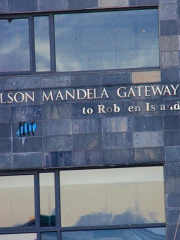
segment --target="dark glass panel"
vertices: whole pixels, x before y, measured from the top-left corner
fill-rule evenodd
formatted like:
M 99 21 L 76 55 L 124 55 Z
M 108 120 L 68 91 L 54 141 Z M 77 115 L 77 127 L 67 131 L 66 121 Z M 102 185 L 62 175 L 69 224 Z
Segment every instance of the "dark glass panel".
M 54 226 L 56 225 L 55 212 L 55 194 L 54 177 L 54 173 L 41 173 L 40 176 L 40 210 L 41 218 L 40 216 L 41 226 Z
M 142 223 L 160 223 L 165 222 L 164 203 L 163 167 L 145 167 L 141 168 L 106 169 L 85 170 L 67 171 L 60 172 L 61 210 L 61 227 L 80 226 L 114 225 L 144 224 Z
M 111 230 L 105 230 L 85 231 L 63 232 L 62 235 L 62 240 L 165 240 L 165 228 L 140 228 L 138 229 L 131 229 Z
M 34 18 L 35 34 L 35 47 L 36 65 L 36 71 L 50 71 L 50 49 L 49 30 L 49 17 L 43 16 L 45 17 L 36 17 Z
M 34 195 L 34 176 L 30 175 L 25 175 L 23 176 L 1 176 L 0 179 L 0 227 L 5 227 L 34 226 L 35 224 L 35 218 Z
M 55 232 L 45 232 L 47 233 L 42 233 L 41 236 L 41 240 L 57 240 L 57 233 Z
M 21 71 L 29 71 L 30 69 L 30 62 L 29 41 L 29 34 L 28 19 L 8 19 L 6 20 L 1 20 L 0 23 L 0 72 Z
M 158 18 L 156 9 L 151 9 L 149 10 L 115 11 L 105 12 L 80 13 L 55 15 L 55 30 L 56 52 L 56 63 L 57 71 L 73 71 L 86 70 L 107 69 L 130 68 L 157 67 L 159 66 L 159 56 L 158 33 Z
M 3 240 L 37 240 L 37 234 L 35 233 L 27 233 L 23 234 L 12 234 L 0 235 L 0 239 Z

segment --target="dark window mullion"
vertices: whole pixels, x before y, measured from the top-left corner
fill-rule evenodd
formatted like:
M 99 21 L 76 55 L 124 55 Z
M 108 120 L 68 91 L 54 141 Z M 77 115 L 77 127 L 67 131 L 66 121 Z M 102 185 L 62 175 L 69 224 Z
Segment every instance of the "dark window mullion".
M 50 52 L 51 66 L 51 70 L 53 73 L 56 72 L 56 67 L 55 52 L 55 37 L 54 22 L 54 16 L 55 15 L 51 14 L 49 16 L 49 28 L 50 44 Z
M 61 215 L 60 200 L 60 183 L 59 178 L 60 178 L 59 174 L 60 174 L 58 170 L 56 171 L 55 172 L 55 198 L 56 214 L 56 225 L 58 230 L 57 235 L 57 239 L 60 240 L 60 231 L 59 231 L 61 224 Z
M 35 184 L 35 216 L 36 222 L 35 220 L 37 231 L 36 231 L 37 233 L 37 240 L 40 240 L 40 190 L 39 186 L 40 188 L 39 183 L 39 173 L 36 172 L 35 175 L 35 182 L 34 180 Z
M 30 69 L 31 73 L 32 73 L 36 72 L 35 57 L 35 42 L 34 27 L 34 17 L 30 16 L 32 17 L 29 17 L 29 39 L 30 55 Z

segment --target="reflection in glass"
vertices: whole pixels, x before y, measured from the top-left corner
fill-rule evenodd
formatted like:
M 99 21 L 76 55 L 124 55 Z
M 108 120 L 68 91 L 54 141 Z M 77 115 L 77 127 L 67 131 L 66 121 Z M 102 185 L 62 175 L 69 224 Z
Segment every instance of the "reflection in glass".
M 35 224 L 35 218 L 34 195 L 34 176 L 32 175 L 26 175 L 22 176 L 1 176 L 0 179 L 0 227 L 6 227 L 27 226 L 34 226 Z
M 50 71 L 50 50 L 49 31 L 49 18 L 45 16 L 41 17 L 35 17 L 34 20 L 35 38 L 35 48 L 36 66 L 36 71 Z
M 85 231 L 63 232 L 62 235 L 62 240 L 110 240 L 108 239 L 115 240 L 165 240 L 165 228 L 144 228 L 140 229 L 131 229 L 111 230 L 105 230 Z
M 54 226 L 56 225 L 55 220 L 55 194 L 54 177 L 54 173 L 40 173 L 40 206 L 41 222 L 41 226 Z
M 42 233 L 41 236 L 41 240 L 57 240 L 57 233 L 55 232 L 45 232 L 47 233 Z
M 3 240 L 37 240 L 37 234 L 35 233 L 30 233 L 26 234 L 14 234 L 0 235 L 0 239 Z
M 140 224 L 145 223 L 161 223 L 165 222 L 164 207 L 164 195 L 163 172 L 163 167 L 144 167 L 142 168 L 105 169 L 86 170 L 66 171 L 60 172 L 61 209 L 61 227 L 78 226 L 112 225 Z
M 0 72 L 17 71 L 29 71 L 30 69 L 30 63 L 29 42 L 29 36 L 28 19 L 10 19 L 6 20 L 0 20 Z
M 147 9 L 145 10 L 117 11 L 84 13 L 66 14 L 55 15 L 55 33 L 56 55 L 56 63 L 57 71 L 75 71 L 86 70 L 107 69 L 130 68 L 157 67 L 159 66 L 159 56 L 158 33 L 158 20 L 157 9 Z

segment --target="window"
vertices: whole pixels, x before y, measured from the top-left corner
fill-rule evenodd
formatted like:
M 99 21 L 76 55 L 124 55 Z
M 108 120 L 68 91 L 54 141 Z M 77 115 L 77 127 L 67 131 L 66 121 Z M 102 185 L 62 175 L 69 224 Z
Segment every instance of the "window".
M 0 34 L 1 38 L 0 47 L 0 57 L 1 61 L 0 68 L 0 72 L 5 73 L 15 73 L 23 72 L 27 73 L 42 72 L 53 72 L 76 71 L 112 69 L 143 68 L 159 67 L 159 52 L 158 29 L 158 18 L 157 9 L 137 9 L 135 10 L 128 10 L 96 11 L 60 14 L 48 14 L 44 16 L 35 14 L 23 16 L 14 15 L 10 17 L 1 16 L 0 25 Z
M 0 178 L 1 215 L 0 222 L 0 239 L 5 240 L 19 240 L 23 239 L 32 240 L 85 240 L 100 240 L 115 239 L 129 240 L 129 238 L 143 240 L 165 240 L 165 235 L 164 196 L 163 167 L 157 166 L 155 167 L 142 167 L 120 168 L 77 170 L 69 170 L 49 172 L 33 172 L 26 175 L 2 176 Z
M 56 63 L 57 71 L 74 71 L 89 70 L 137 68 L 150 67 L 159 67 L 158 34 L 158 26 L 157 11 L 156 9 L 152 10 L 147 9 L 145 10 L 121 11 L 99 12 L 67 14 L 55 15 L 55 32 L 56 54 Z

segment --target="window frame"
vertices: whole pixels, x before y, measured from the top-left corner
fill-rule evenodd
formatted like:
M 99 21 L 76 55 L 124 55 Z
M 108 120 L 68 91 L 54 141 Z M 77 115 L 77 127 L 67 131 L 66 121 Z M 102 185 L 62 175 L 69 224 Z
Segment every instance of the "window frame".
M 146 163 L 141 165 L 119 166 L 96 167 L 64 168 L 41 170 L 24 171 L 8 172 L 0 172 L 0 176 L 33 175 L 34 175 L 34 187 L 35 219 L 35 226 L 30 226 L 10 227 L 0 228 L 0 234 L 9 234 L 32 233 L 37 233 L 37 239 L 40 240 L 41 233 L 53 232 L 57 232 L 57 239 L 61 239 L 61 232 L 74 231 L 81 231 L 102 230 L 125 229 L 146 228 L 157 228 L 166 227 L 166 223 L 152 223 L 144 224 L 120 225 L 122 224 L 116 225 L 90 226 L 65 227 L 61 227 L 61 221 L 60 192 L 60 171 L 69 171 L 97 169 L 105 169 L 126 168 L 155 167 L 159 166 L 163 167 L 163 173 L 164 171 L 164 165 L 160 164 L 147 165 Z M 40 225 L 40 184 L 39 177 L 40 173 L 54 173 L 55 199 L 56 226 L 51 226 L 45 227 Z M 165 197 L 165 189 L 164 191 L 164 199 Z
M 110 71 L 115 71 L 119 70 L 122 71 L 127 70 L 131 71 L 136 70 L 152 70 L 152 69 L 156 70 L 160 69 L 160 46 L 159 35 L 158 33 L 159 49 L 159 66 L 157 67 L 148 67 L 134 68 L 130 68 L 104 69 L 92 70 L 70 71 L 56 71 L 56 66 L 55 37 L 55 33 L 54 16 L 57 14 L 62 14 L 81 13 L 102 12 L 125 11 L 153 9 L 157 9 L 158 10 L 157 6 L 147 6 L 143 7 L 123 8 L 111 8 L 99 9 L 77 10 L 60 11 L 46 12 L 35 12 L 20 14 L 3 14 L 0 16 L 0 20 L 13 19 L 20 19 L 27 18 L 28 20 L 29 26 L 29 41 L 30 63 L 30 71 L 16 71 L 0 72 L 0 75 L 4 76 L 5 75 L 21 75 L 26 74 L 24 75 L 39 74 L 60 74 L 69 72 L 71 73 L 92 72 L 103 71 L 101 72 Z M 49 17 L 49 33 L 50 55 L 50 71 L 36 71 L 35 52 L 35 40 L 34 21 L 34 17 L 43 17 L 41 16 L 45 16 Z M 159 15 L 158 17 L 158 23 L 159 21 Z M 159 22 L 158 25 L 159 27 Z M 159 28 L 158 31 L 159 33 Z

